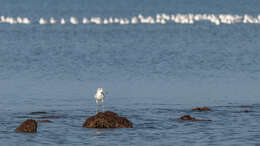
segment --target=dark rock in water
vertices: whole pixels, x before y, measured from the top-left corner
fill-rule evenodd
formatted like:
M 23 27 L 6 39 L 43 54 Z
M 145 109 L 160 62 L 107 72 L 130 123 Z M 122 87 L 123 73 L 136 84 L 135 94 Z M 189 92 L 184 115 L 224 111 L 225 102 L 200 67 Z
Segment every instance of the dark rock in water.
M 244 105 L 240 106 L 240 108 L 252 108 L 252 106 L 248 105 Z
M 240 111 L 240 113 L 247 113 L 252 111 L 246 110 L 242 110 L 244 111 Z
M 211 109 L 207 107 L 196 107 L 198 108 L 193 108 L 192 111 L 211 111 Z
M 21 124 L 20 124 L 18 128 L 17 127 L 15 131 L 18 132 L 33 133 L 37 132 L 37 122 L 35 120 L 29 119 L 25 121 Z
M 199 120 L 190 116 L 191 115 L 185 115 L 183 116 L 179 119 L 186 121 L 194 121 L 192 122 L 201 121 L 206 121 L 210 122 L 212 120 Z
M 83 127 L 90 128 L 132 128 L 133 126 L 133 124 L 124 117 L 121 117 L 116 114 L 116 113 L 109 111 L 107 111 L 103 113 L 101 112 L 95 115 L 90 117 L 83 123 Z
M 195 121 L 200 121 L 194 118 L 189 115 L 185 115 L 180 118 L 182 120 Z
M 63 117 L 63 116 L 50 115 L 48 116 L 44 116 L 38 117 L 41 119 L 55 119 Z
M 35 122 L 40 123 L 52 123 L 52 121 L 48 120 L 38 120 Z
M 32 117 L 30 116 L 16 116 L 16 118 L 29 119 Z
M 40 112 L 31 112 L 30 115 L 36 115 L 43 114 L 47 114 L 47 112 L 43 112 L 39 111 Z

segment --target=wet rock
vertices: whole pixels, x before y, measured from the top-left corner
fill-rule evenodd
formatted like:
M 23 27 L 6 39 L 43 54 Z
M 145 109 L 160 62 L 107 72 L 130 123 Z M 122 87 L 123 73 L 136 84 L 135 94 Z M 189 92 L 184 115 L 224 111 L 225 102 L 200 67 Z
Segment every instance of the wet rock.
M 185 115 L 180 118 L 181 120 L 192 121 L 200 121 L 194 118 L 189 115 Z
M 15 131 L 18 132 L 33 133 L 37 132 L 37 122 L 35 120 L 29 119 L 23 122 L 23 123 L 18 126 L 20 127 L 17 127 Z
M 185 115 L 181 117 L 180 120 L 187 121 L 194 121 L 192 122 L 201 121 L 206 121 L 210 122 L 212 120 L 199 120 L 195 118 L 190 116 L 191 115 Z
M 52 123 L 52 121 L 48 120 L 38 120 L 35 122 L 40 123 Z
M 133 126 L 133 125 L 129 120 L 124 117 L 121 117 L 116 114 L 116 113 L 109 111 L 107 111 L 103 113 L 101 112 L 95 115 L 90 117 L 83 123 L 83 127 L 90 128 L 132 128 Z
M 34 115 L 47 114 L 47 112 L 44 112 L 40 111 L 38 112 L 31 112 L 30 115 Z
M 208 107 L 196 107 L 198 108 L 193 108 L 192 111 L 210 111 L 212 110 Z

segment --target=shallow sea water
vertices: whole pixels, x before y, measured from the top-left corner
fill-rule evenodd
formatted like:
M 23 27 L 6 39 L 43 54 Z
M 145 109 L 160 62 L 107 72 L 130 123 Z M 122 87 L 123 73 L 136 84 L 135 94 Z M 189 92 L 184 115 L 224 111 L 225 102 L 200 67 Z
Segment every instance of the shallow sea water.
M 222 103 L 207 103 L 213 111 L 197 112 L 190 110 L 199 104 L 187 101 L 177 102 L 172 98 L 169 99 L 165 98 L 158 101 L 158 97 L 151 98 L 147 97 L 146 99 L 140 101 L 138 97 L 109 97 L 105 103 L 105 108 L 115 112 L 122 116 L 127 117 L 130 121 L 134 123 L 134 128 L 128 129 L 93 129 L 83 128 L 82 125 L 86 118 L 95 114 L 95 102 L 85 102 L 86 97 L 73 97 L 63 98 L 47 97 L 43 99 L 20 98 L 22 99 L 7 102 L 8 107 L 1 111 L 1 130 L 0 134 L 1 140 L 1 145 L 43 145 L 47 144 L 54 145 L 86 145 L 84 144 L 96 145 L 186 145 L 256 145 L 260 143 L 259 139 L 260 105 L 248 102 L 237 103 L 233 102 L 228 104 Z M 13 130 L 23 121 L 28 118 L 41 119 L 41 116 L 54 115 L 58 117 L 54 119 L 48 118 L 54 123 L 38 123 L 38 132 L 34 134 L 15 133 Z M 187 114 L 189 114 L 199 119 L 212 120 L 212 122 L 190 122 L 178 120 L 180 117 Z M 30 115 L 31 111 L 43 111 L 48 113 L 46 114 Z M 248 109 L 249 113 L 240 112 Z
M 108 1 L 102 0 L 93 1 L 89 0 L 27 0 L 23 1 L 13 0 L 8 1 L 0 0 L 0 15 L 15 17 L 19 16 L 31 18 L 35 22 L 28 25 L 20 25 L 0 24 L 0 145 L 120 145 L 199 145 L 260 145 L 260 94 L 259 90 L 260 80 L 260 24 L 237 24 L 217 26 L 208 22 L 199 22 L 191 25 L 177 24 L 155 24 L 119 25 L 115 24 L 107 25 L 74 25 L 70 24 L 40 25 L 36 21 L 41 17 L 69 18 L 70 16 L 79 17 L 129 17 L 136 16 L 140 13 L 146 16 L 154 16 L 158 13 L 175 14 L 179 13 L 236 14 L 248 14 L 255 16 L 259 14 L 259 0 L 253 0 L 220 0 L 216 1 L 200 0 L 195 1 L 191 0 L 112 0 Z M 105 110 L 110 110 L 128 118 L 134 124 L 134 128 L 128 129 L 83 129 L 82 125 L 86 118 L 95 114 L 95 103 L 93 96 L 98 87 L 103 87 L 106 93 L 105 102 Z M 20 123 L 29 118 L 38 120 L 42 116 L 54 115 L 59 118 L 51 119 L 52 123 L 39 123 L 37 133 L 33 134 L 15 133 L 15 129 Z M 203 120 L 212 120 L 212 122 L 189 122 L 179 121 L 180 117 L 187 114 Z M 209 106 L 213 111 L 199 112 L 193 112 L 191 109 L 199 106 Z M 48 114 L 30 115 L 30 112 L 44 111 Z M 240 112 L 246 110 L 250 112 Z

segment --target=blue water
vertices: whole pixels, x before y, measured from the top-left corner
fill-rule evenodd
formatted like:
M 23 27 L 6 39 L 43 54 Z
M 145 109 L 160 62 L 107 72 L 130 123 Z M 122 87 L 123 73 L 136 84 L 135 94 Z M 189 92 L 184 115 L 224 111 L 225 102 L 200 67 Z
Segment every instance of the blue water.
M 217 26 L 208 22 L 200 22 L 191 25 L 187 24 L 154 24 L 120 25 L 116 24 L 104 25 L 74 25 L 70 24 L 40 25 L 36 23 L 25 25 L 0 24 L 0 124 L 0 145 L 136 145 L 260 145 L 260 89 L 260 24 L 224 24 Z M 146 16 L 154 16 L 158 13 L 175 14 L 180 13 L 237 14 L 241 15 L 248 14 L 255 16 L 259 14 L 259 0 L 220 0 L 216 1 L 202 0 L 108 0 L 75 0 L 27 0 L 23 1 L 15 0 L 4 1 L 0 0 L 0 15 L 15 17 L 28 17 L 36 22 L 40 17 L 63 17 L 67 19 L 71 16 L 78 17 L 131 17 L 136 16 L 140 13 Z M 86 118 L 95 114 L 95 103 L 93 96 L 98 87 L 103 87 L 107 94 L 105 98 L 105 109 L 113 111 L 127 118 L 134 123 L 134 129 L 114 129 L 106 130 L 81 128 L 82 124 Z M 58 115 L 58 119 L 50 119 L 54 123 L 40 123 L 36 134 L 29 134 L 15 133 L 14 130 L 20 123 L 28 118 L 39 119 L 41 115 L 30 115 L 29 112 L 44 111 L 51 115 Z M 209 119 L 213 122 L 182 122 L 177 119 L 185 114 L 189 114 L 199 119 Z M 213 109 L 209 112 L 192 112 L 191 109 L 198 106 L 208 106 Z M 249 113 L 239 113 L 244 110 L 249 110 Z

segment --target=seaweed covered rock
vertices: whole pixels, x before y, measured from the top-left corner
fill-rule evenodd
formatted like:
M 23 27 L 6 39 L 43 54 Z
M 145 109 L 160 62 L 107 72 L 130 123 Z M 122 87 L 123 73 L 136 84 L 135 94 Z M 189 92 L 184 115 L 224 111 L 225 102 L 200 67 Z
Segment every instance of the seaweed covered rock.
M 211 120 L 199 120 L 190 116 L 191 115 L 185 115 L 181 117 L 180 120 L 186 121 L 190 121 L 194 122 L 199 121 L 204 121 L 211 122 Z
M 107 111 L 103 113 L 101 112 L 95 115 L 90 117 L 83 123 L 83 127 L 90 128 L 132 128 L 133 126 L 133 125 L 129 120 L 124 117 L 121 117 L 116 114 L 116 113 L 109 111 Z
M 17 127 L 15 131 L 18 132 L 33 133 L 37 132 L 37 122 L 35 120 L 29 119 L 25 121 L 18 126 L 20 127 Z
M 210 111 L 212 110 L 208 107 L 196 107 L 198 108 L 193 108 L 192 111 Z

